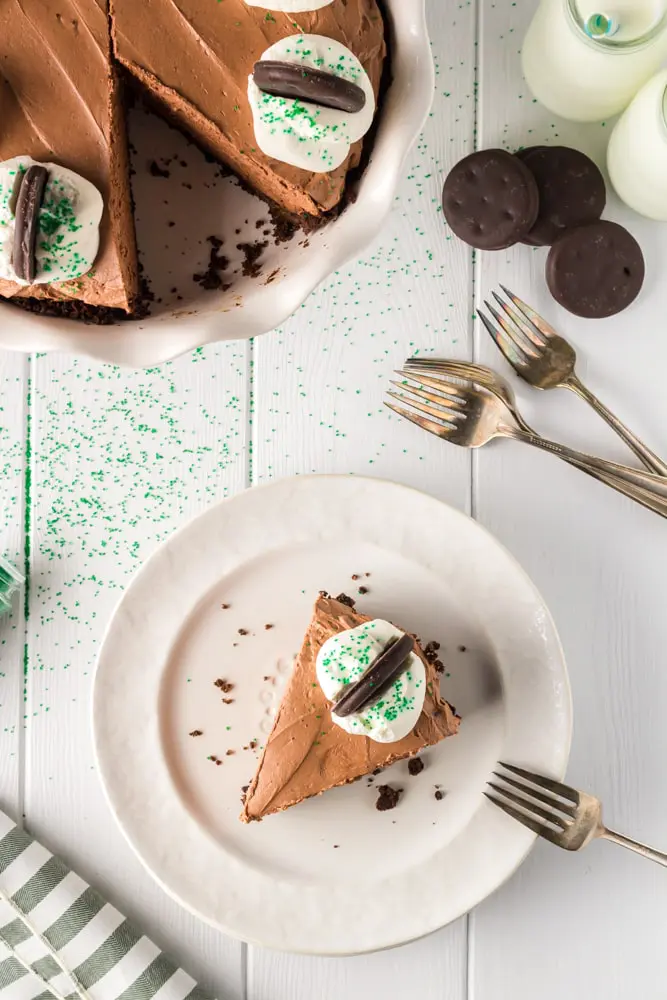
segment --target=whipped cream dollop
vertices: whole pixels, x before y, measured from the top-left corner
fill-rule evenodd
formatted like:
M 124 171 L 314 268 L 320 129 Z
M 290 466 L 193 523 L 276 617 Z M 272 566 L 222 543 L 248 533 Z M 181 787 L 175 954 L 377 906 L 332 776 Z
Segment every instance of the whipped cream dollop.
M 77 278 L 91 270 L 99 249 L 99 228 L 104 205 L 102 196 L 94 185 L 73 171 L 53 163 L 41 163 L 49 172 L 39 213 L 35 253 L 36 263 L 36 276 L 32 283 L 18 277 L 13 265 L 13 252 L 15 223 L 13 195 L 18 173 L 39 162 L 28 156 L 18 156 L 0 163 L 0 277 L 22 285 L 58 282 Z
M 328 172 L 341 165 L 346 159 L 352 144 L 362 138 L 371 127 L 375 111 L 375 97 L 370 80 L 359 60 L 346 46 L 326 36 L 310 34 L 296 34 L 282 39 L 265 51 L 260 59 L 298 65 L 334 74 L 355 84 L 365 92 L 366 102 L 362 110 L 352 113 L 322 106 L 297 98 L 273 96 L 260 90 L 251 74 L 248 83 L 248 98 L 252 110 L 257 144 L 266 155 L 296 167 L 315 172 Z
M 246 4 L 253 7 L 261 7 L 268 10 L 293 13 L 300 12 L 314 11 L 331 4 L 334 0 L 245 0 Z
M 386 692 L 358 712 L 342 718 L 332 712 L 332 721 L 349 734 L 366 736 L 379 743 L 391 743 L 401 740 L 413 730 L 422 712 L 426 690 L 426 671 L 422 661 L 413 651 L 407 659 L 405 669 Z M 318 653 L 316 664 L 317 679 L 327 699 L 333 702 L 342 691 L 357 682 L 392 639 L 401 637 L 404 633 L 387 621 L 376 619 L 356 627 L 336 634 L 325 642 Z

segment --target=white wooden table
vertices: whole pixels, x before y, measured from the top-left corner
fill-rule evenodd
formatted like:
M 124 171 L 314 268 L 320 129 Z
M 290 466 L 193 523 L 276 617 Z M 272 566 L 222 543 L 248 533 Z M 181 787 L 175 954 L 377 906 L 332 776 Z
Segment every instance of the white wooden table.
M 557 322 L 577 346 L 591 385 L 657 450 L 667 454 L 667 352 L 664 273 L 667 266 L 667 227 L 640 220 L 611 200 L 608 216 L 627 222 L 646 250 L 647 287 L 633 311 L 605 323 L 575 321 L 550 301 L 542 275 L 544 251 L 524 248 L 474 257 L 444 227 L 438 203 L 445 169 L 477 146 L 567 142 L 601 156 L 610 126 L 575 127 L 553 121 L 533 102 L 520 77 L 518 51 L 534 0 L 429 0 L 438 92 L 428 127 L 410 157 L 391 221 L 373 249 L 322 286 L 283 328 L 253 343 L 222 344 L 148 371 L 127 371 L 71 357 L 0 355 L 0 549 L 30 573 L 25 608 L 0 624 L 0 807 L 24 818 L 32 831 L 103 891 L 224 1000 L 363 1000 L 370 996 L 427 1000 L 554 1000 L 587 998 L 664 1000 L 667 980 L 667 873 L 604 843 L 573 857 L 540 843 L 518 875 L 470 916 L 416 944 L 389 953 L 344 961 L 296 958 L 245 947 L 200 924 L 167 898 L 141 867 L 112 821 L 93 764 L 88 710 L 95 654 L 111 610 L 130 574 L 176 527 L 214 501 L 269 478 L 309 472 L 349 472 L 393 478 L 430 492 L 477 517 L 515 554 L 544 594 L 559 627 L 570 667 L 575 705 L 575 735 L 569 778 L 603 797 L 610 825 L 667 848 L 665 765 L 667 758 L 667 526 L 659 519 L 546 455 L 506 442 L 473 456 L 426 436 L 383 410 L 381 396 L 393 369 L 413 350 L 480 359 L 503 369 L 503 362 L 473 320 L 474 302 L 501 280 Z M 623 448 L 586 408 L 567 393 L 540 394 L 516 385 L 526 416 L 547 433 L 622 460 Z

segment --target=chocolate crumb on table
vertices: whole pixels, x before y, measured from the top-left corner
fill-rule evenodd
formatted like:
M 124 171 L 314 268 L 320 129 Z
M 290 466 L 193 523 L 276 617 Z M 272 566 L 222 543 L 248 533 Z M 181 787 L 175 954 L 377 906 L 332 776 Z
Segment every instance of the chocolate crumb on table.
M 222 603 L 221 605 L 221 609 L 224 610 L 226 610 L 230 609 L 231 605 L 227 603 Z
M 458 651 L 462 653 L 464 653 L 467 651 L 467 647 L 464 645 L 459 645 L 458 647 Z
M 249 634 L 248 630 L 244 628 L 239 628 L 238 630 L 238 634 L 242 636 L 245 636 Z
M 387 811 L 395 808 L 398 804 L 401 796 L 403 792 L 403 788 L 394 788 L 388 785 L 382 785 L 377 788 L 379 794 L 376 804 L 377 811 Z
M 440 801 L 444 799 L 446 794 L 444 791 L 439 788 L 438 787 L 435 791 L 434 796 L 437 801 Z
M 203 735 L 203 731 L 202 731 L 198 729 L 195 729 L 189 733 L 189 736 L 194 737 L 198 737 Z
M 214 686 L 220 689 L 223 693 L 227 694 L 233 690 L 235 685 L 226 679 L 222 678 L 219 678 L 214 681 Z
M 354 599 L 343 593 L 341 593 L 334 599 L 338 602 L 351 608 L 354 608 L 355 604 Z M 324 593 L 323 591 L 323 596 L 329 596 Z
M 233 704 L 235 699 L 231 698 L 223 698 L 223 703 L 226 704 Z
M 425 766 L 422 758 L 418 757 L 412 757 L 408 762 L 408 770 L 410 775 L 415 776 L 419 774 L 423 771 Z
M 270 630 L 274 628 L 274 625 L 270 623 L 268 623 L 264 625 L 264 629 L 266 630 Z
M 230 756 L 235 754 L 237 752 L 233 749 L 228 749 L 226 752 L 226 756 Z
M 364 586 L 360 586 L 358 589 L 358 593 L 361 595 L 365 595 L 369 592 L 368 588 Z
M 357 574 L 354 574 L 351 576 L 351 580 L 355 582 L 359 580 L 360 578 L 361 577 Z

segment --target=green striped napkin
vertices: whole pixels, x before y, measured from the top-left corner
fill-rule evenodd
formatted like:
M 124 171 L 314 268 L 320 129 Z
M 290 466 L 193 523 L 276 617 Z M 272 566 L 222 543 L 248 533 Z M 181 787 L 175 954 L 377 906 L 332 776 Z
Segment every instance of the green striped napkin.
M 121 914 L 61 862 L 0 811 L 0 1000 L 177 1000 L 209 1000 L 208 995 L 181 969 L 176 967 L 153 943 L 134 928 Z

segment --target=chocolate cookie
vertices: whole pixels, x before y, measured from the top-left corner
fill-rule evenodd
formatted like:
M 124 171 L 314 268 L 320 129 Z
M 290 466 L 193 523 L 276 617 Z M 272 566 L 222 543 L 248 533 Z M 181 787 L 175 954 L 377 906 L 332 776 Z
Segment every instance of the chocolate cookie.
M 645 271 L 644 258 L 639 244 L 627 230 L 613 222 L 602 220 L 569 231 L 560 237 L 550 250 L 546 265 L 546 278 L 549 289 L 557 302 L 576 315 L 588 318 L 604 318 L 622 311 L 635 299 L 642 287 Z
M 516 154 L 534 175 L 538 187 L 540 204 L 536 223 L 521 242 L 534 246 L 550 245 L 567 230 L 596 221 L 602 214 L 606 201 L 606 189 L 604 179 L 597 165 L 587 156 L 578 150 L 566 147 L 537 146 L 521 150 Z
M 505 249 L 522 240 L 535 223 L 540 205 L 536 181 L 529 169 L 516 157 L 502 149 L 490 149 L 471 154 L 454 166 L 445 181 L 443 192 L 443 211 L 448 224 L 458 237 L 475 248 L 489 250 Z

